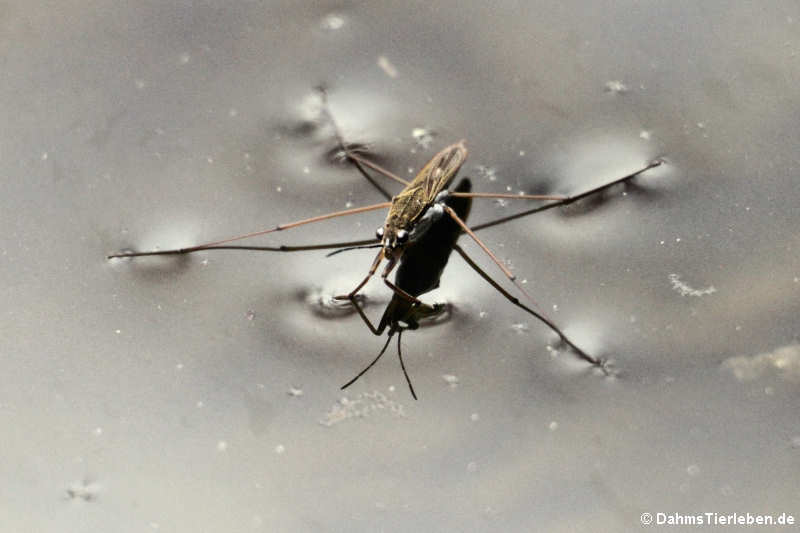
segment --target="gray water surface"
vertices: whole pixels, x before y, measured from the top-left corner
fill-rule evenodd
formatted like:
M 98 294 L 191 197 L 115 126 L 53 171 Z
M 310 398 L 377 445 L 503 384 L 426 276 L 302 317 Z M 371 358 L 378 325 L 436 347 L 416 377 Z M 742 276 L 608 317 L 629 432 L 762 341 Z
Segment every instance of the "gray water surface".
M 3 531 L 589 531 L 676 530 L 664 525 L 641 526 L 641 513 L 800 515 L 800 336 L 800 218 L 797 176 L 800 169 L 800 8 L 796 2 L 503 2 L 481 3 L 101 2 L 5 3 L 0 10 L 1 110 L 5 127 L 0 139 L 0 247 L 3 309 L 0 420 L 5 429 L 0 464 L 0 521 Z M 372 336 L 355 313 L 329 308 L 330 296 L 350 290 L 365 275 L 375 252 L 281 254 L 209 251 L 182 257 L 106 261 L 109 252 L 194 245 L 383 199 L 352 167 L 330 161 L 336 138 L 320 113 L 319 84 L 328 87 L 331 111 L 349 141 L 366 144 L 371 158 L 409 178 L 439 149 L 465 138 L 471 154 L 462 171 L 478 191 L 576 194 L 663 158 L 666 164 L 591 202 L 518 220 L 480 233 L 544 311 L 587 351 L 613 361 L 616 377 L 605 377 L 562 347 L 553 333 L 502 297 L 454 256 L 437 291 L 422 299 L 450 303 L 450 319 L 403 335 L 403 353 L 420 400 L 411 399 L 392 346 L 382 361 L 345 393 L 338 389 L 377 354 L 385 339 Z M 385 213 L 378 211 L 266 236 L 253 244 L 301 244 L 372 238 Z M 475 224 L 513 213 L 525 205 L 477 199 L 469 220 Z M 376 321 L 392 294 L 375 280 L 365 290 L 367 313 Z M 503 274 L 464 236 L 462 246 L 499 280 Z

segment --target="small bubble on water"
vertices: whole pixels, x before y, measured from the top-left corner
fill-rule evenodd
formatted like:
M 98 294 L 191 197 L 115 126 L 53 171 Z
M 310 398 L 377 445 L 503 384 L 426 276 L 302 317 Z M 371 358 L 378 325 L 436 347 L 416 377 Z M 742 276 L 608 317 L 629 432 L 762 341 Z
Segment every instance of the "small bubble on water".
M 352 208 L 354 204 L 350 201 L 348 201 L 345 203 L 345 207 L 349 209 L 350 208 Z
M 695 476 L 699 475 L 700 471 L 700 469 L 698 465 L 694 464 L 687 466 L 687 474 L 694 477 Z
M 389 78 L 396 78 L 398 75 L 398 70 L 391 62 L 387 57 L 383 56 L 379 56 L 377 60 L 377 64 Z
M 443 374 L 442 378 L 450 387 L 455 388 L 459 383 L 459 379 L 457 376 L 449 374 Z
M 554 431 L 558 429 L 559 424 L 555 421 L 551 421 L 548 426 L 548 428 L 550 431 Z
M 275 446 L 275 453 L 279 454 L 283 454 L 285 451 L 285 446 L 281 444 L 279 444 Z
M 426 128 L 418 127 L 412 129 L 412 137 L 415 139 L 417 147 L 424 149 L 428 149 L 432 143 L 433 139 L 436 134 L 431 130 Z
M 605 91 L 615 93 L 624 93 L 628 91 L 628 87 L 620 80 L 612 80 L 605 83 Z
M 345 23 L 344 18 L 337 14 L 332 13 L 324 17 L 321 23 L 322 29 L 331 31 L 341 29 Z
M 519 334 L 523 334 L 529 332 L 529 328 L 528 324 L 524 323 L 517 323 L 510 326 L 512 330 Z

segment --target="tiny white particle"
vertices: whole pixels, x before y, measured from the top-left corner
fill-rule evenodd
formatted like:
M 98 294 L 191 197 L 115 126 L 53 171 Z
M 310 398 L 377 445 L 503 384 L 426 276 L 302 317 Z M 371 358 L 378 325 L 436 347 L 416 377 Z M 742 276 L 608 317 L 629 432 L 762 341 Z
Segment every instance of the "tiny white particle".
M 687 473 L 691 476 L 696 476 L 700 473 L 700 469 L 698 465 L 694 464 L 687 466 Z
M 48 159 L 48 154 L 49 153 L 45 152 L 41 154 L 41 160 L 43 160 L 43 161 Z
M 527 153 L 523 150 L 520 150 L 519 152 L 519 156 L 525 156 L 526 154 Z
M 134 83 L 135 83 L 135 87 L 140 90 L 145 88 L 146 84 L 144 80 L 140 79 L 136 79 Z
M 467 466 L 467 471 L 472 473 L 477 471 L 478 467 L 477 463 L 473 461 L 474 462 L 469 462 Z
M 651 138 L 651 134 L 649 131 L 643 130 L 642 130 L 639 135 L 640 138 L 644 140 L 650 140 Z
M 292 385 L 287 392 L 287 394 L 294 397 L 298 397 L 303 395 L 304 393 L 302 389 L 293 386 Z
M 181 64 L 187 64 L 190 60 L 190 55 L 187 53 L 185 53 L 180 56 L 179 60 Z
M 219 441 L 217 444 L 217 450 L 221 452 L 222 452 L 226 451 L 228 447 L 228 443 L 225 441 Z
M 175 368 L 178 370 L 182 370 L 184 367 L 185 366 L 181 363 L 179 363 L 175 365 Z
M 324 18 L 321 24 L 322 28 L 328 30 L 337 30 L 341 28 L 344 24 L 344 20 L 341 16 L 334 14 L 330 14 Z
M 555 421 L 551 421 L 548 426 L 548 429 L 551 431 L 555 431 L 558 427 L 558 423 Z
M 349 209 L 350 208 L 352 208 L 354 204 L 350 201 L 348 201 L 345 203 L 345 207 Z
M 383 70 L 385 74 L 391 78 L 395 78 L 398 76 L 398 72 L 395 66 L 391 63 L 387 57 L 383 56 L 379 56 L 377 62 L 378 66 Z
M 228 112 L 228 116 L 232 118 L 238 116 L 238 110 L 235 108 L 231 108 Z
M 207 161 L 209 164 L 213 164 L 214 162 L 214 161 L 213 157 L 209 156 L 207 157 Z
M 117 334 L 121 334 L 121 330 L 120 329 L 116 329 L 115 332 Z
M 279 454 L 283 454 L 285 450 L 285 449 L 284 445 L 280 444 L 278 444 L 275 448 L 275 453 Z
M 196 407 L 199 408 L 205 407 L 204 406 L 204 402 L 202 401 L 197 401 L 196 403 Z
M 280 193 L 281 191 L 282 193 L 282 188 L 281 186 L 277 186 L 276 188 L 276 192 Z
M 394 385 L 390 385 L 388 388 L 388 391 L 391 392 L 395 392 L 396 389 Z
M 628 91 L 628 87 L 620 80 L 614 80 L 608 81 L 605 85 L 605 90 L 608 92 L 619 93 L 623 93 Z
M 481 319 L 486 317 L 488 313 L 485 311 L 480 311 L 479 314 L 479 318 L 481 318 Z
M 472 413 L 470 416 L 470 420 L 474 422 L 478 421 L 480 418 L 479 414 L 477 413 Z
M 246 316 L 247 320 L 252 321 L 255 317 L 255 313 L 253 310 L 249 310 L 246 312 Z
M 459 383 L 459 379 L 457 376 L 449 374 L 444 374 L 443 376 L 442 374 L 442 379 L 452 387 L 456 387 Z
M 100 427 L 98 427 L 94 429 L 93 433 L 97 436 L 99 436 L 103 434 L 103 429 Z

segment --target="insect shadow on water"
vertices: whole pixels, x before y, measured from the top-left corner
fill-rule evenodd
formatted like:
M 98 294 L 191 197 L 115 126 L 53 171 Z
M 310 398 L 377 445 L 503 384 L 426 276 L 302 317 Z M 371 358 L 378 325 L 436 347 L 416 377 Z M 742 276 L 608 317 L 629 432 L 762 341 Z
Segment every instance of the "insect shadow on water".
M 468 153 L 464 141 L 448 146 L 436 154 L 410 182 L 399 177 L 349 148 L 329 110 L 325 88 L 319 88 L 323 113 L 333 127 L 338 143 L 344 155 L 357 169 L 387 200 L 376 204 L 339 211 L 278 225 L 272 228 L 184 248 L 139 252 L 127 250 L 109 255 L 108 259 L 163 255 L 178 255 L 213 249 L 231 249 L 288 252 L 330 249 L 380 248 L 365 277 L 348 294 L 335 296 L 335 300 L 349 300 L 373 333 L 379 335 L 389 326 L 389 338 L 377 358 L 343 388 L 349 386 L 373 365 L 385 351 L 394 333 L 398 333 L 398 355 L 412 394 L 416 398 L 400 352 L 400 341 L 403 329 L 416 329 L 420 320 L 441 314 L 442 306 L 424 304 L 417 297 L 438 286 L 441 274 L 452 250 L 456 250 L 470 267 L 512 303 L 546 324 L 580 357 L 608 374 L 606 362 L 588 354 L 568 338 L 554 322 L 543 314 L 524 304 L 477 265 L 455 241 L 464 232 L 479 246 L 528 300 L 533 301 L 511 272 L 476 235 L 477 231 L 559 206 L 566 205 L 599 193 L 615 185 L 627 182 L 646 171 L 662 164 L 662 160 L 656 160 L 635 172 L 573 196 L 470 192 L 469 181 L 462 181 L 457 189 L 451 192 L 448 188 L 466 159 Z M 376 232 L 376 238 L 366 240 L 298 246 L 242 246 L 229 243 L 322 221 L 387 208 L 389 209 L 385 222 Z M 548 202 L 518 213 L 470 227 L 464 222 L 474 198 L 513 200 L 531 200 Z M 372 325 L 359 305 L 356 297 L 385 259 L 387 263 L 379 277 L 393 292 L 393 297 L 377 329 Z M 367 172 L 366 167 L 404 185 L 403 190 L 393 197 Z M 399 264 L 399 270 L 393 283 L 388 277 Z

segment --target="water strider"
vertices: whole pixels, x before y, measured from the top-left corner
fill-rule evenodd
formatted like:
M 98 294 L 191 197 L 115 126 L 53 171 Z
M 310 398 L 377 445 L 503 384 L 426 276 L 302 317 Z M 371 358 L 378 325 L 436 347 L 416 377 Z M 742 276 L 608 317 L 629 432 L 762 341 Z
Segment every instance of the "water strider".
M 390 337 L 397 330 L 399 339 L 402 331 L 401 322 L 411 326 L 423 317 L 435 314 L 439 309 L 422 303 L 417 297 L 432 288 L 423 290 L 428 283 L 415 281 L 414 270 L 419 279 L 437 283 L 451 250 L 455 249 L 474 270 L 512 303 L 541 320 L 581 357 L 604 370 L 604 364 L 578 347 L 547 317 L 523 304 L 479 267 L 454 241 L 461 232 L 468 234 L 525 296 L 530 299 L 515 277 L 474 233 L 479 230 L 572 202 L 600 192 L 616 184 L 627 182 L 640 174 L 661 164 L 660 160 L 653 161 L 636 172 L 573 196 L 474 193 L 467 190 L 450 191 L 448 188 L 466 159 L 468 153 L 464 141 L 448 146 L 435 155 L 419 172 L 410 183 L 349 149 L 328 109 L 326 91 L 320 90 L 324 112 L 334 129 L 339 144 L 348 160 L 386 197 L 387 201 L 367 206 L 345 210 L 278 225 L 272 228 L 185 248 L 144 252 L 126 251 L 108 255 L 112 258 L 183 254 L 210 249 L 242 249 L 287 252 L 337 248 L 374 247 L 380 248 L 365 277 L 351 292 L 334 298 L 350 300 L 374 332 L 390 326 Z M 389 209 L 384 224 L 378 228 L 375 239 L 350 242 L 299 246 L 233 246 L 231 242 L 293 228 L 321 221 L 385 208 Z M 450 205 L 456 199 L 486 198 L 548 201 L 543 205 L 470 228 L 464 221 L 466 214 L 461 215 Z M 356 295 L 375 273 L 384 259 L 388 262 L 381 274 L 382 281 L 395 293 L 380 328 L 373 328 L 358 305 Z M 434 251 L 435 245 L 425 241 L 426 236 L 445 219 L 459 228 L 451 246 Z M 364 166 L 404 185 L 404 189 L 393 197 L 376 183 Z M 429 272 L 424 255 L 443 254 L 444 262 Z M 398 275 L 394 283 L 387 278 L 398 264 L 406 263 L 409 274 Z

